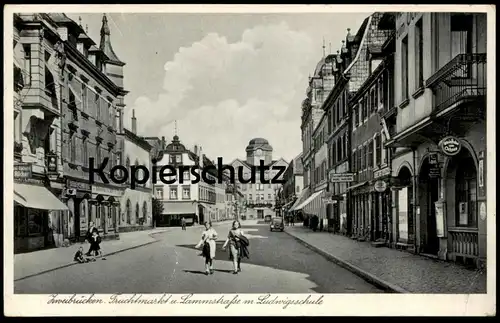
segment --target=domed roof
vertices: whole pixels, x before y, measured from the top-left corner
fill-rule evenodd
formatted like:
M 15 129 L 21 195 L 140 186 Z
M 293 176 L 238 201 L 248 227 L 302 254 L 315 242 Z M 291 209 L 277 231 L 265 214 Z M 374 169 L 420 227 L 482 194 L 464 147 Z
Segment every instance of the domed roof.
M 173 138 L 172 142 L 166 146 L 165 151 L 165 152 L 170 153 L 176 153 L 185 152 L 186 150 L 185 146 L 181 143 L 178 136 L 176 134 Z
M 262 138 L 255 138 L 251 140 L 250 139 L 248 146 L 246 147 L 246 151 L 253 151 L 259 149 L 261 149 L 267 151 L 271 151 L 273 150 L 272 146 L 269 145 L 269 143 L 266 139 Z

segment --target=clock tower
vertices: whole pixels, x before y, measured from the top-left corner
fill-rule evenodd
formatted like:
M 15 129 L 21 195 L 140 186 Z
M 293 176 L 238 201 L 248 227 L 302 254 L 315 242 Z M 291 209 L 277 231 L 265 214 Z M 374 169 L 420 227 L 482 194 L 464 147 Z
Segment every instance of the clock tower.
M 269 144 L 267 140 L 263 138 L 255 138 L 251 140 L 246 148 L 247 156 L 247 164 L 258 166 L 260 164 L 260 160 L 263 160 L 265 165 L 268 165 L 272 163 L 272 154 L 273 148 Z

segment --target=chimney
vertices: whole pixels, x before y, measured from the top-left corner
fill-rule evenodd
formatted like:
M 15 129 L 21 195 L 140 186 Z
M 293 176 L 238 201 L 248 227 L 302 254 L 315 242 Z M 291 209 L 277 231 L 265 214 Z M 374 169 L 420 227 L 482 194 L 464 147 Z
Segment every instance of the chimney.
M 198 155 L 198 146 L 196 145 L 194 145 L 194 153 L 197 157 Z
M 165 136 L 162 136 L 161 145 L 162 150 L 165 150 L 166 145 L 165 140 Z
M 137 120 L 135 116 L 135 109 L 133 109 L 132 112 L 131 125 L 132 129 L 132 133 L 137 134 Z
M 198 154 L 199 160 L 199 167 L 202 168 L 203 168 L 203 158 L 204 154 L 202 152 L 202 148 L 200 145 Z

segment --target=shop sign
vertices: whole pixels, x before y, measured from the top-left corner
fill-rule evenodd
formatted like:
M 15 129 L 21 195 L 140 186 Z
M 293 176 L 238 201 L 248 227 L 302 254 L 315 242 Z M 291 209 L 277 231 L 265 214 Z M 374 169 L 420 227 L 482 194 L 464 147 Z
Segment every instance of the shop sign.
M 121 196 L 122 194 L 122 190 L 109 187 L 101 187 L 93 185 L 92 184 L 91 191 L 94 195 L 95 194 L 113 196 Z
M 429 173 L 428 174 L 429 178 L 439 178 L 441 175 L 441 170 L 439 166 L 434 166 L 429 169 Z
M 57 173 L 57 155 L 53 154 L 48 154 L 47 157 L 47 171 L 49 174 L 52 173 Z
M 376 181 L 374 185 L 375 192 L 376 191 L 381 193 L 384 192 L 387 188 L 387 183 L 384 181 Z
M 390 168 L 388 167 L 386 167 L 382 169 L 374 172 L 374 178 L 378 178 L 389 175 L 390 173 Z
M 72 180 L 68 180 L 67 185 L 68 189 L 78 189 L 78 190 L 90 192 L 92 189 L 91 190 L 91 185 L 87 183 L 74 181 Z
M 17 180 L 26 180 L 31 178 L 32 176 L 32 164 L 24 163 L 14 164 L 14 179 Z
M 480 217 L 482 221 L 486 220 L 487 213 L 486 212 L 486 204 L 485 202 L 481 202 L 480 205 Z
M 461 149 L 461 145 L 460 141 L 456 138 L 452 136 L 448 136 L 444 138 L 439 142 L 439 146 L 441 150 L 445 155 L 449 156 L 453 156 L 457 155 L 460 151 Z
M 354 180 L 354 174 L 352 173 L 343 173 L 339 174 L 335 173 L 329 173 L 330 181 L 335 183 L 348 182 L 353 182 Z

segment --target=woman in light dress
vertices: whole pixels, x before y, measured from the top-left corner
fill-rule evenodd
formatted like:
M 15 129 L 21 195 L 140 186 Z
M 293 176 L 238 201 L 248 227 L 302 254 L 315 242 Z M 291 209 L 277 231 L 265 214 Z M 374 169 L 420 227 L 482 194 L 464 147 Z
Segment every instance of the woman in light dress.
M 194 247 L 198 248 L 202 247 L 202 255 L 205 259 L 205 275 L 214 274 L 213 263 L 214 258 L 215 260 L 216 247 L 217 233 L 210 222 L 204 222 L 205 230 L 202 234 L 202 237 L 199 243 Z

